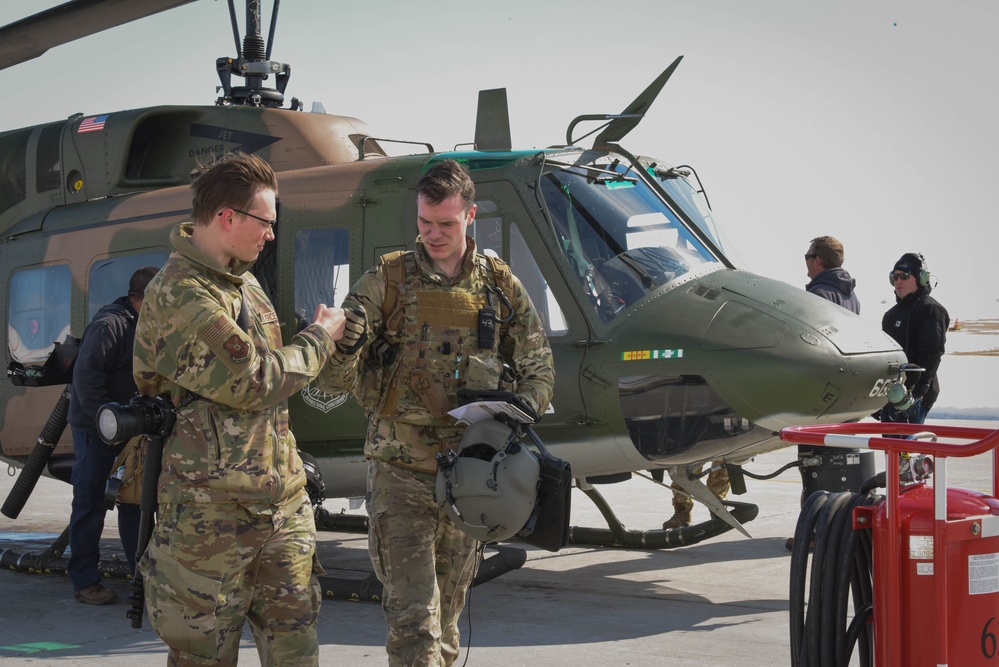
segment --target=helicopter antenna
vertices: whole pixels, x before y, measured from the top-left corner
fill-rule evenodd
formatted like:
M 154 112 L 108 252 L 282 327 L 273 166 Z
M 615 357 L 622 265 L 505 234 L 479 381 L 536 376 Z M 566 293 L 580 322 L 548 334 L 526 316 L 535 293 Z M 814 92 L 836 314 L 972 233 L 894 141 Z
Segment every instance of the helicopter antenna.
M 605 146 L 612 142 L 619 142 L 633 129 L 637 126 L 681 61 L 684 56 L 679 56 L 638 97 L 620 114 L 613 118 L 604 131 L 594 141 L 594 147 Z
M 240 49 L 238 28 L 234 0 L 228 0 L 230 14 L 237 54 L 236 58 L 223 57 L 216 60 L 216 67 L 220 80 L 222 96 L 217 99 L 217 105 L 240 105 L 277 108 L 284 102 L 284 94 L 291 72 L 290 65 L 270 60 L 280 0 L 274 0 L 268 42 L 265 46 L 261 31 L 261 0 L 246 0 L 245 33 Z M 245 86 L 232 86 L 232 75 L 245 78 Z M 275 88 L 264 88 L 264 83 L 272 74 L 275 78 Z

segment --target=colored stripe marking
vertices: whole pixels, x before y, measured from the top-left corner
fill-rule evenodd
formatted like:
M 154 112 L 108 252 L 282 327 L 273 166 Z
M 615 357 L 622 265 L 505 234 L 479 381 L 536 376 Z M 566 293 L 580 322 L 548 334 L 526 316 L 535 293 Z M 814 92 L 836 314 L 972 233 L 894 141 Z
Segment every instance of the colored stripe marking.
M 48 651 L 79 648 L 81 645 L 64 644 L 53 642 L 36 642 L 30 643 L 5 646 L 0 646 L 0 651 L 9 651 L 19 653 L 30 654 Z
M 657 359 L 662 359 L 683 358 L 683 349 L 662 349 L 660 350 L 639 350 L 622 352 L 622 361 L 631 361 Z

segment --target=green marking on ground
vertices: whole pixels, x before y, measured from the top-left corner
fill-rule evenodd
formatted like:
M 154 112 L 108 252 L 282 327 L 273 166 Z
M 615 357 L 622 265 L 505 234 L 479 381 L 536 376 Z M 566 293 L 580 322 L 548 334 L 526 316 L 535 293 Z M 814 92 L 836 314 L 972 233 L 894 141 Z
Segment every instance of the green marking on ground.
M 65 644 L 53 642 L 35 642 L 31 643 L 4 646 L 0 646 L 0 651 L 8 651 L 27 654 L 66 649 L 79 648 L 79 645 Z

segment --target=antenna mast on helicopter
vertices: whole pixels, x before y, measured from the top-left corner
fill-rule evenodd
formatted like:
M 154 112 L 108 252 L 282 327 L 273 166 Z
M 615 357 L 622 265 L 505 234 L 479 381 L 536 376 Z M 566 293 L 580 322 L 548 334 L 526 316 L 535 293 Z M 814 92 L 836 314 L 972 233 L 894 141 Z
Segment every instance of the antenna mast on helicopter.
M 261 0 L 246 0 L 245 33 L 241 47 L 234 0 L 228 0 L 229 11 L 237 55 L 235 59 L 228 57 L 217 58 L 216 64 L 222 95 L 215 103 L 221 106 L 236 105 L 277 108 L 284 102 L 284 92 L 291 74 L 291 65 L 270 60 L 280 0 L 274 0 L 268 38 L 266 47 L 261 33 Z M 244 78 L 247 85 L 232 87 L 232 75 Z M 264 83 L 272 74 L 275 78 L 275 88 L 264 88 Z

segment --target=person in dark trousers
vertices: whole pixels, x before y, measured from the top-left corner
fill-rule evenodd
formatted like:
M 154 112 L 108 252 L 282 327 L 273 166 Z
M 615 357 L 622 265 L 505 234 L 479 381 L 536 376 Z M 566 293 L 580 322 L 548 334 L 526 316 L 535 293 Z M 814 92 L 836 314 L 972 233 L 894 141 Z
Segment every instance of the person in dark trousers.
M 925 370 L 907 373 L 905 383 L 913 402 L 903 410 L 889 403 L 880 410 L 880 420 L 884 422 L 923 423 L 940 392 L 937 371 L 945 351 L 945 340 L 950 321 L 948 311 L 931 296 L 931 277 L 924 256 L 917 253 L 905 253 L 895 264 L 889 275 L 897 303 L 884 314 L 881 328 L 903 348 L 908 362 Z
M 856 282 L 843 267 L 845 253 L 843 243 L 831 236 L 822 236 L 812 239 L 804 257 L 807 274 L 810 280 L 805 290 L 839 305 L 856 314 L 860 314 L 860 303 L 855 291 Z M 857 452 L 856 449 L 824 447 L 817 449 L 810 445 L 798 445 L 799 461 L 817 455 L 822 456 L 824 462 L 846 457 Z M 802 466 L 803 488 L 801 503 L 803 507 L 810 482 L 806 482 L 806 475 L 813 473 Z M 785 546 L 790 551 L 793 547 L 793 537 L 787 539 Z
M 137 317 L 142 304 L 145 288 L 157 271 L 156 267 L 144 267 L 134 273 L 129 282 L 128 294 L 101 308 L 85 330 L 74 366 L 70 404 L 67 419 L 71 427 L 76 460 L 72 472 L 73 498 L 70 525 L 70 559 L 67 567 L 77 602 L 100 605 L 116 602 L 118 593 L 103 586 L 98 568 L 101 535 L 105 517 L 105 489 L 111 469 L 123 446 L 109 447 L 100 439 L 95 420 L 98 407 L 108 402 L 128 403 L 138 390 L 132 376 L 133 368 L 132 359 Z M 134 571 L 138 536 L 139 506 L 134 504 L 118 504 L 118 530 L 130 569 Z

